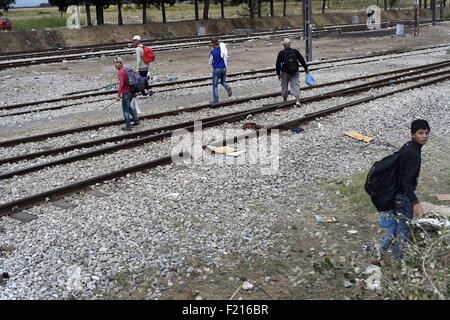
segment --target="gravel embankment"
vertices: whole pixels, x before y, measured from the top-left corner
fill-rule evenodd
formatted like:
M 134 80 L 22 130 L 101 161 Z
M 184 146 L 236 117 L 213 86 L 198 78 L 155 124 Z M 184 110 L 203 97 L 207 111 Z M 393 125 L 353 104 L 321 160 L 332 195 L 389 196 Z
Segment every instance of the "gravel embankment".
M 147 299 L 159 299 L 164 290 L 173 285 L 173 279 L 181 280 L 199 270 L 191 259 L 201 263 L 200 277 L 208 278 L 221 268 L 227 256 L 235 254 L 246 260 L 255 255 L 264 260 L 275 243 L 283 241 L 286 230 L 273 227 L 283 221 L 290 221 L 294 216 L 280 216 L 275 203 L 281 199 L 294 208 L 290 198 L 296 189 L 302 188 L 304 198 L 317 199 L 308 189 L 308 185 L 318 181 L 346 177 L 368 169 L 371 163 L 399 147 L 410 138 L 408 125 L 416 118 L 428 119 L 432 129 L 429 144 L 423 151 L 423 162 L 444 152 L 450 141 L 450 103 L 449 80 L 435 85 L 398 94 L 356 106 L 301 126 L 305 131 L 298 134 L 290 131 L 282 131 L 279 136 L 279 153 L 269 154 L 268 163 L 261 163 L 261 156 L 255 165 L 242 155 L 244 164 L 219 164 L 226 156 L 216 154 L 214 161 L 209 154 L 202 153 L 204 161 L 159 167 L 146 173 L 139 173 L 92 187 L 105 194 L 102 198 L 85 192 L 66 197 L 75 207 L 63 210 L 48 203 L 26 210 L 39 218 L 24 224 L 5 216 L 0 221 L 6 232 L 0 233 L 0 247 L 10 246 L 8 251 L 0 251 L 0 272 L 8 272 L 11 278 L 0 289 L 0 299 L 69 299 L 72 295 L 88 299 L 102 299 L 102 291 L 115 292 L 115 277 L 121 273 L 148 273 L 145 280 L 152 284 L 147 291 Z M 12 178 L 7 187 L 2 183 L 2 202 L 44 190 L 66 182 L 121 167 L 167 155 L 172 147 L 166 139 L 166 144 L 153 144 L 64 166 L 52 168 L 30 175 Z M 262 125 L 272 124 L 299 117 L 304 113 L 344 103 L 349 98 L 333 98 L 298 108 L 255 116 L 250 121 Z M 370 63 L 373 72 L 435 62 L 446 59 L 445 50 L 431 55 L 410 55 L 406 58 Z M 328 82 L 371 72 L 365 64 L 325 71 L 314 74 L 317 82 Z M 278 90 L 279 84 L 275 78 L 233 85 L 233 96 Z M 208 96 L 210 87 L 182 94 L 175 92 L 160 99 L 159 103 L 166 105 L 182 100 L 190 103 Z M 239 129 L 248 120 L 205 130 L 205 142 L 228 129 Z M 343 132 L 352 130 L 376 138 L 368 144 L 345 136 Z M 66 109 L 50 113 L 55 117 L 70 117 Z M 261 100 L 247 103 L 248 108 L 262 106 Z M 7 121 L 20 121 L 0 118 L 0 126 L 7 128 Z M 393 88 L 373 89 L 373 94 Z M 304 92 L 302 96 L 313 94 L 313 90 Z M 266 172 L 261 169 L 271 167 L 272 171 Z M 158 125 L 171 120 L 161 119 Z

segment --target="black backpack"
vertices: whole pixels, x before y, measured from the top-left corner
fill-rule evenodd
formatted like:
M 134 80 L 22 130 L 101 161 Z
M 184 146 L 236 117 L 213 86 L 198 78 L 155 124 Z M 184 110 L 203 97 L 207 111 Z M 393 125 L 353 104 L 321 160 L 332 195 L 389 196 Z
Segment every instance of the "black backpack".
M 398 158 L 409 150 L 407 146 L 406 148 L 402 149 L 375 162 L 368 173 L 364 187 L 366 192 L 369 194 L 372 202 L 378 211 L 387 211 L 393 209 L 394 205 L 394 197 L 399 188 L 398 181 Z
M 294 49 L 290 48 L 289 50 L 285 50 L 283 63 L 284 65 L 283 71 L 289 74 L 291 74 L 297 72 L 299 68 L 299 64 L 298 59 L 296 53 Z

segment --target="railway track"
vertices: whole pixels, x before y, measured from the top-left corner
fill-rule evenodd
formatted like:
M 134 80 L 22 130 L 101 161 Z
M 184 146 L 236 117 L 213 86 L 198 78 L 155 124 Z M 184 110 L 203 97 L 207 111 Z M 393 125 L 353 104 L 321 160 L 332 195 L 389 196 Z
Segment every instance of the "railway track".
M 20 53 L 17 52 L 0 54 L 0 70 L 5 69 L 47 63 L 52 63 L 61 62 L 65 60 L 77 60 L 86 59 L 99 56 L 108 56 L 122 54 L 133 54 L 135 49 L 133 49 L 131 42 L 123 42 L 112 45 L 108 44 L 76 47 L 68 49 L 36 52 Z M 303 29 L 294 29 L 258 32 L 245 37 L 228 34 L 222 34 L 198 37 L 187 37 L 172 39 L 162 39 L 143 41 L 144 44 L 151 46 L 154 51 L 164 51 L 176 49 L 189 48 L 209 45 L 210 41 L 213 37 L 219 37 L 224 41 L 235 43 L 256 39 L 265 36 L 288 37 L 299 36 L 303 33 Z M 343 32 L 369 31 L 365 23 L 364 24 L 345 25 L 329 26 L 319 29 L 313 30 L 313 35 L 318 36 L 325 35 L 336 32 L 342 33 Z M 381 28 L 387 28 L 397 23 L 401 23 L 407 25 L 413 25 L 414 20 L 400 20 L 396 21 L 381 22 Z M 422 20 L 421 24 L 429 24 L 432 20 Z
M 105 87 L 97 89 L 73 92 L 63 95 L 66 97 L 10 105 L 0 106 L 0 110 L 9 110 L 29 107 L 42 104 L 81 99 L 116 94 L 118 90 L 113 90 L 75 95 L 75 94 L 92 91 L 97 91 Z M 210 77 L 200 77 L 198 78 L 152 84 L 152 88 L 158 93 L 196 87 L 210 85 Z M 270 77 L 275 72 L 275 68 L 266 68 L 257 70 L 235 73 L 231 73 L 227 75 L 228 81 L 230 83 L 237 81 L 252 80 L 257 78 Z M 350 61 L 350 63 L 338 65 L 359 64 L 370 62 L 366 59 L 374 58 L 374 62 L 381 56 L 393 54 L 395 52 L 387 52 L 368 56 L 363 56 L 351 58 L 336 59 L 309 63 L 309 66 Z M 65 105 L 61 105 L 37 109 L 25 110 L 18 112 L 0 114 L 0 117 L 21 115 L 25 114 L 52 110 L 56 110 L 77 105 L 102 101 L 112 99 L 106 98 L 88 102 L 84 102 Z M 413 51 L 420 54 L 424 54 L 431 49 L 442 49 L 450 46 L 449 44 L 417 49 Z M 208 83 L 164 89 L 158 89 L 170 86 L 174 86 L 186 84 L 203 82 L 208 80 Z M 322 67 L 310 68 L 310 71 L 314 71 L 333 67 L 335 66 L 324 66 Z M 246 78 L 232 79 L 247 75 L 259 75 Z M 393 56 L 388 59 L 398 58 L 400 56 Z
M 386 86 L 414 81 L 419 82 L 413 85 L 375 95 L 372 94 L 361 99 L 354 100 L 343 104 L 304 116 L 300 118 L 266 127 L 267 130 L 278 129 L 285 129 L 297 124 L 330 114 L 343 109 L 347 107 L 374 100 L 401 92 L 444 81 L 450 79 L 450 70 L 444 70 L 425 75 L 417 76 L 418 73 L 408 75 L 404 74 L 377 80 L 364 84 L 342 89 L 336 90 L 320 95 L 301 99 L 302 103 L 320 100 L 338 96 L 347 96 Z M 52 201 L 70 194 L 86 189 L 94 184 L 121 177 L 131 173 L 149 169 L 172 162 L 171 155 L 154 160 L 104 174 L 71 184 L 13 201 L 0 205 L 0 216 L 2 216 L 20 211 L 34 205 L 47 201 Z M 289 108 L 294 104 L 293 100 L 288 102 L 265 105 L 261 107 L 250 110 L 203 119 L 205 121 L 201 126 L 208 127 L 241 120 L 250 114 L 254 114 L 268 112 L 283 108 Z M 92 152 L 105 153 L 117 148 L 132 147 L 152 141 L 167 138 L 173 132 L 166 128 L 164 129 L 168 131 L 155 135 L 137 139 L 118 145 L 93 151 L 75 156 L 80 158 L 94 156 Z M 192 123 L 177 124 L 177 127 L 184 125 L 184 129 L 191 131 L 194 126 Z M 237 141 L 239 137 L 234 137 L 221 142 L 226 144 L 232 141 Z M 69 159 L 59 161 L 76 161 L 76 158 Z M 46 166 L 56 165 L 56 163 L 47 163 Z M 9 176 L 3 176 L 2 179 L 6 179 Z M 423 80 L 427 78 L 431 78 L 431 80 Z M 36 167 L 36 171 L 42 169 Z M 31 171 L 31 168 L 24 168 Z M 443 68 L 447 66 L 444 63 Z M 178 156 L 182 156 L 181 152 Z
M 31 142 L 39 141 L 50 138 L 86 131 L 95 130 L 101 128 L 122 124 L 123 120 L 114 120 L 91 125 L 51 132 L 43 134 L 2 141 L 0 141 L 0 147 L 9 147 L 20 144 Z M 410 75 L 430 71 L 447 66 L 450 62 L 450 60 L 440 62 L 390 71 L 377 74 L 368 75 L 321 84 L 313 87 L 306 87 L 302 89 L 304 91 L 341 84 L 383 76 L 400 73 L 401 75 L 389 78 L 392 79 L 401 77 L 406 73 Z M 218 108 L 234 104 L 243 103 L 252 100 L 258 100 L 278 96 L 280 92 L 276 92 L 267 94 L 232 100 L 222 102 L 213 105 L 207 104 L 186 108 L 164 112 L 139 116 L 141 120 L 147 120 L 161 118 L 167 116 L 172 116 L 184 113 L 195 112 L 202 109 L 213 108 Z M 31 154 L 23 156 L 19 156 L 12 158 L 0 159 L 0 164 L 32 158 Z M 124 139 L 146 134 L 140 131 L 119 136 Z M 112 140 L 111 141 L 118 141 L 123 139 Z M 41 153 L 39 156 L 46 155 Z M 78 147 L 82 147 L 80 144 Z M 46 154 L 50 155 L 51 153 Z

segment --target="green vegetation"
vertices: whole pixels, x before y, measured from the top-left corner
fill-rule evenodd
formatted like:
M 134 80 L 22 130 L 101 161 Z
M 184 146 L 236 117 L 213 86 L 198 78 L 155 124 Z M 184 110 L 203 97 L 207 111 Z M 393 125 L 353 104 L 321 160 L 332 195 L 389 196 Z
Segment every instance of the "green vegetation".
M 373 205 L 367 193 L 365 192 L 364 185 L 366 178 L 368 172 L 362 172 L 354 176 L 347 181 L 338 180 L 327 183 L 321 183 L 322 188 L 339 201 L 344 201 L 345 209 L 349 212 L 376 212 L 376 209 Z
M 32 18 L 30 19 L 13 21 L 13 26 L 12 31 L 19 31 L 36 29 L 53 28 L 62 27 L 66 27 L 66 17 L 50 16 L 46 16 L 41 18 Z
M 13 30 L 26 30 L 59 27 L 65 27 L 68 14 L 58 12 L 58 7 L 50 7 L 48 8 L 14 8 L 9 10 L 6 15 L 12 22 L 13 26 Z M 179 3 L 172 6 L 166 5 L 165 9 L 166 13 L 167 21 L 195 20 L 194 4 Z M 340 1 L 327 1 L 325 12 L 357 9 L 358 10 L 363 10 L 369 6 L 374 4 L 373 0 L 342 0 Z M 123 24 L 137 24 L 142 23 L 142 6 L 131 4 L 122 6 Z M 230 3 L 224 3 L 224 16 L 227 18 L 236 18 L 240 17 L 242 12 L 245 12 L 245 4 L 234 5 Z M 104 12 L 104 22 L 108 24 L 117 24 L 118 18 L 117 6 L 111 5 Z M 162 15 L 161 10 L 151 5 L 147 10 L 147 22 L 162 22 Z M 302 11 L 302 2 L 292 1 L 287 1 L 286 10 L 287 15 L 301 15 Z M 221 18 L 221 7 L 218 1 L 216 5 L 211 1 L 209 9 L 209 19 L 216 19 Z M 409 0 L 389 0 L 392 4 L 393 8 L 412 8 L 412 2 Z M 278 0 L 274 2 L 274 16 L 283 16 L 283 1 Z M 322 0 L 315 0 L 313 3 L 313 12 L 317 13 L 322 12 Z M 270 16 L 270 7 L 268 3 L 263 3 L 262 12 L 263 17 Z M 86 25 L 86 11 L 84 6 L 80 6 L 82 25 Z M 96 24 L 96 13 L 95 6 L 90 6 L 92 23 Z M 199 3 L 198 10 L 200 19 L 202 19 L 203 13 L 203 3 Z M 384 1 L 379 1 L 379 6 L 383 8 Z M 450 17 L 450 13 L 446 13 L 445 18 Z M 34 20 L 28 23 L 23 22 L 25 20 Z

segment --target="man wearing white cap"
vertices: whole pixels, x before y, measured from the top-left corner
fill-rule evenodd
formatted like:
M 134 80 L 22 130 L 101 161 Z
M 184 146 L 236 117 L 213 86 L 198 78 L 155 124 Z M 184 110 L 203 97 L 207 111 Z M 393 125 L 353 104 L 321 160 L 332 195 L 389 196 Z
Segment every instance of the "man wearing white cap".
M 135 35 L 132 39 L 133 40 L 133 44 L 136 48 L 136 52 L 137 60 L 136 69 L 139 73 L 139 74 L 147 79 L 147 75 L 149 70 L 149 64 L 144 62 L 143 58 L 144 52 L 144 47 L 141 43 L 141 38 L 139 35 Z M 150 89 L 150 88 L 147 81 L 146 82 L 145 89 Z M 145 96 L 147 94 L 144 92 L 141 93 Z
M 278 78 L 281 82 L 282 91 L 281 92 L 284 101 L 286 101 L 289 93 L 288 88 L 289 83 L 290 85 L 290 93 L 296 97 L 296 106 L 301 106 L 299 99 L 300 99 L 299 70 L 299 62 L 301 63 L 307 75 L 309 72 L 308 67 L 303 57 L 297 49 L 291 48 L 291 42 L 289 38 L 285 38 L 282 43 L 285 49 L 280 51 L 277 57 L 276 64 L 276 71 Z

